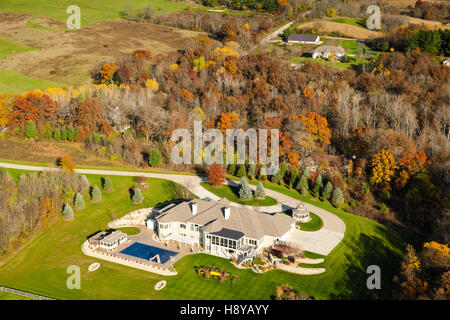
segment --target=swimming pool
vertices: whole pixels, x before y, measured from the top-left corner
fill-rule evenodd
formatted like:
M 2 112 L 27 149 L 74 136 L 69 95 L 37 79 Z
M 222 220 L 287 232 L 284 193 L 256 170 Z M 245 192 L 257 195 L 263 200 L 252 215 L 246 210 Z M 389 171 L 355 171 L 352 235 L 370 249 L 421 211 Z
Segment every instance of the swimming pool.
M 121 253 L 132 256 L 148 260 L 158 255 L 159 255 L 161 263 L 164 263 L 177 254 L 177 252 L 175 252 L 163 249 L 137 242 L 136 242 L 131 245 L 125 249 L 121 251 Z

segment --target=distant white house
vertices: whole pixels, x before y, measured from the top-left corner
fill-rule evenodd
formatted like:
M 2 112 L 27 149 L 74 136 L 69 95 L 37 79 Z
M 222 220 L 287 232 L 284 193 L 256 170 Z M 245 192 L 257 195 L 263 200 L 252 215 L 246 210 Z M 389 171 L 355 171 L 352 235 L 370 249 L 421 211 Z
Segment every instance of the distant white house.
M 345 53 L 345 49 L 340 46 L 325 45 L 319 47 L 314 50 L 312 54 L 312 58 L 328 58 L 331 56 L 331 52 L 333 52 L 334 57 L 337 58 L 343 57 Z
M 290 43 L 309 44 L 318 44 L 320 41 L 320 37 L 319 35 L 307 34 L 291 34 L 288 38 L 287 42 Z
M 450 58 L 447 59 L 442 62 L 442 64 L 447 66 L 450 67 Z

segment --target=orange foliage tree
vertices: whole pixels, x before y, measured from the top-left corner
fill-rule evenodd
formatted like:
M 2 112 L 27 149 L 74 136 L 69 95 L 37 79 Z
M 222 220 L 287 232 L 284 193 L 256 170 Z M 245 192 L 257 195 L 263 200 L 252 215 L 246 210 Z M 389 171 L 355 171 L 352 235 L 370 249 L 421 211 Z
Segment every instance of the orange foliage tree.
M 236 113 L 232 112 L 228 112 L 226 113 L 221 113 L 217 122 L 217 129 L 218 129 L 223 132 L 227 131 L 225 130 L 231 128 L 233 124 L 234 123 L 239 121 L 239 117 Z
M 208 172 L 208 181 L 212 186 L 216 187 L 220 186 L 226 181 L 225 176 L 224 170 L 223 170 L 222 166 L 221 166 L 217 164 L 212 164 Z
M 395 181 L 396 184 L 399 189 L 403 188 L 407 183 L 411 177 L 415 175 L 424 169 L 430 163 L 425 153 L 421 150 L 417 151 L 419 152 L 414 153 L 404 152 L 398 161 L 399 171 L 399 175 Z
M 106 113 L 101 102 L 98 98 L 87 98 L 78 104 L 76 109 L 75 120 L 76 125 L 81 129 L 84 129 L 85 132 L 90 134 L 94 132 L 99 131 L 108 134 L 112 132 L 113 130 L 106 117 Z

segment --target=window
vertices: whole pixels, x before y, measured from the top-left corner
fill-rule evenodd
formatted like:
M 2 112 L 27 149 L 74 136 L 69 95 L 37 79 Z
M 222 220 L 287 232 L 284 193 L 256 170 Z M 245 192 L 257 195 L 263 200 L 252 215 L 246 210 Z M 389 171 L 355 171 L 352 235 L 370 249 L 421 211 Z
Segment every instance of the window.
M 186 224 L 180 224 L 180 228 L 185 229 L 186 229 Z

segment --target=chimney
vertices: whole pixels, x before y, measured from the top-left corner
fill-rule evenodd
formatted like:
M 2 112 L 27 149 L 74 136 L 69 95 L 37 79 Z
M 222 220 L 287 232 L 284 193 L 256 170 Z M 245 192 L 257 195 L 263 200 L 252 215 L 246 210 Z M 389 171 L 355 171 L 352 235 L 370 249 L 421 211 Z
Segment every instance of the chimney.
M 227 221 L 229 219 L 231 211 L 230 207 L 225 207 L 223 208 L 224 212 L 224 217 Z
M 197 211 L 197 203 L 193 202 L 192 201 L 191 206 L 192 214 L 195 215 L 196 215 Z

